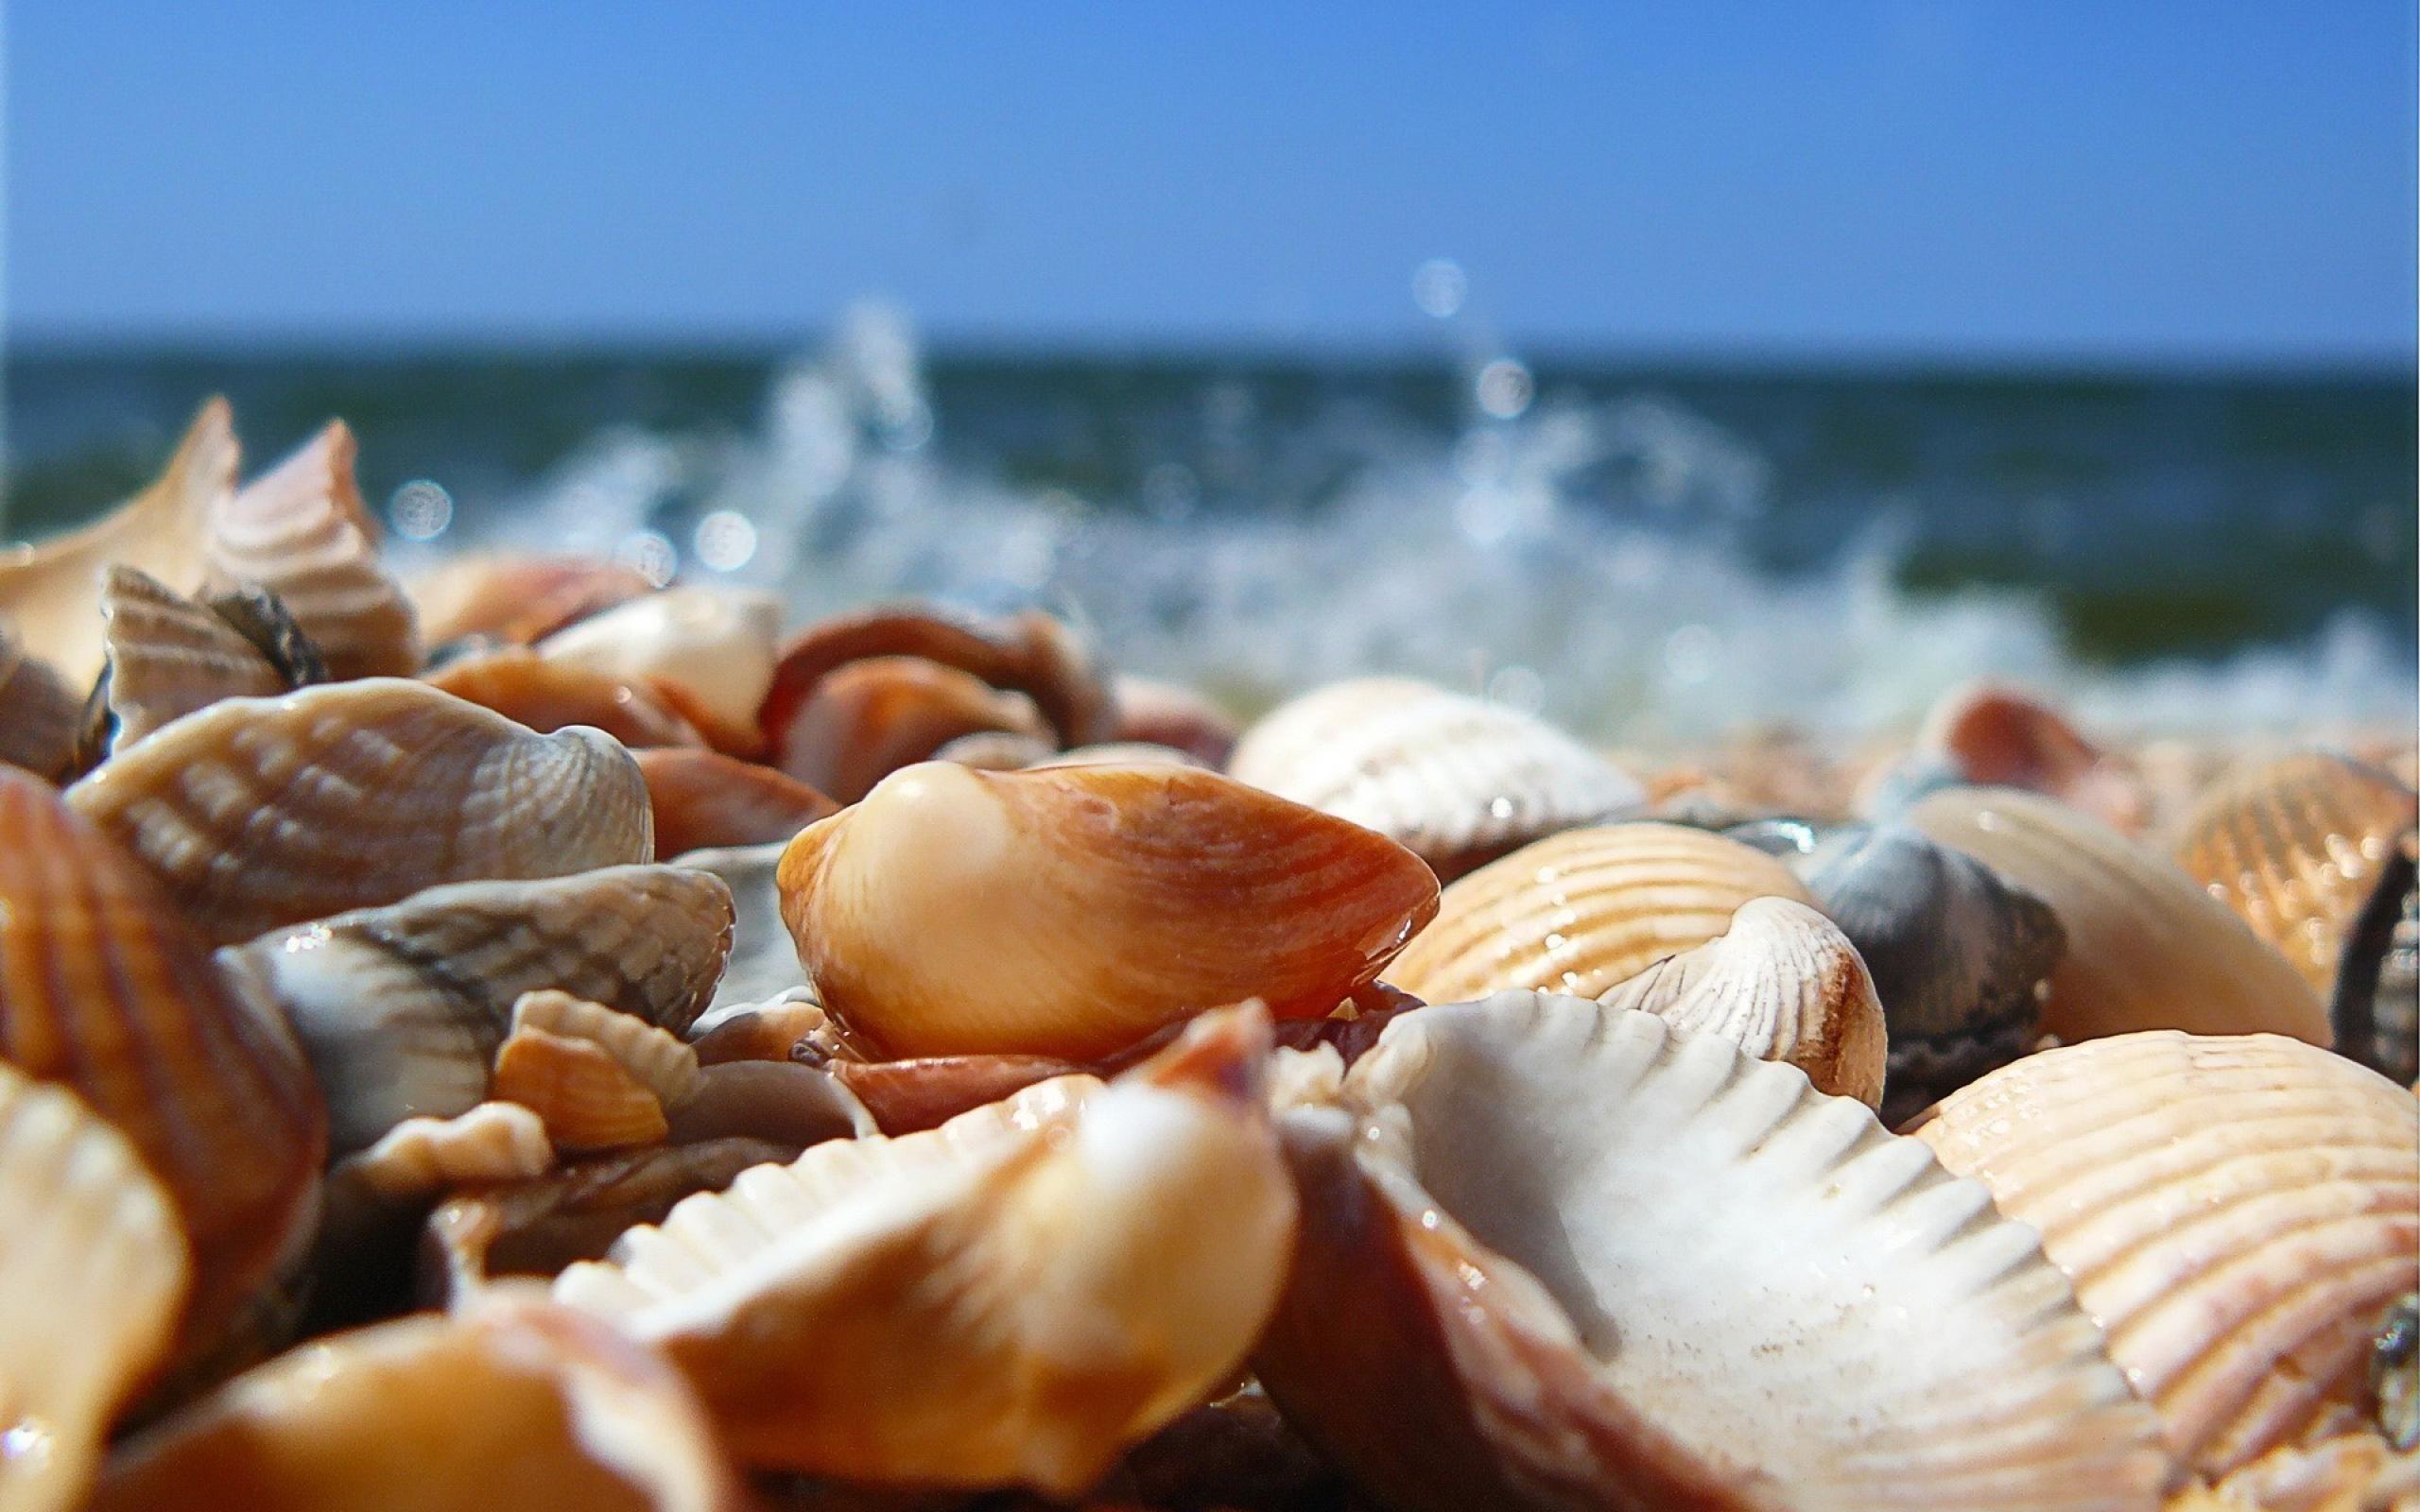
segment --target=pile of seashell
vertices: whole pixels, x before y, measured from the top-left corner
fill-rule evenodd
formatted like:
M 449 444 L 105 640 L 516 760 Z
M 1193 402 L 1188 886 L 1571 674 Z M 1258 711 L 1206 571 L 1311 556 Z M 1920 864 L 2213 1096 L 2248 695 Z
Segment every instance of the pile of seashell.
M 2415 802 L 2410 749 L 2100 748 L 2042 703 L 1999 687 L 1953 696 L 1906 750 L 1844 755 L 1766 735 L 1679 761 L 1611 757 L 1513 710 L 1399 679 L 1318 688 L 1242 727 L 1192 692 L 1109 674 L 1080 634 L 1039 612 L 993 622 L 908 605 L 842 612 L 786 636 L 773 599 L 569 559 L 462 558 L 407 590 L 385 570 L 341 424 L 241 487 L 229 412 L 209 405 L 154 487 L 86 530 L 0 560 L 0 1508 L 835 1507 L 2346 1509 L 2420 1505 L 2420 1106 L 2414 1102 Z

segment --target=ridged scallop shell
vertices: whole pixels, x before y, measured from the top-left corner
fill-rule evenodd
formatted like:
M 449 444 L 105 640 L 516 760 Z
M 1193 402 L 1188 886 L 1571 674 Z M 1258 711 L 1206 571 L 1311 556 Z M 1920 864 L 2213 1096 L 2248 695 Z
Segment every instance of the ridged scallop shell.
M 558 1147 L 585 1150 L 660 1142 L 669 1130 L 667 1114 L 697 1097 L 701 1074 L 694 1051 L 670 1035 L 638 1018 L 550 988 L 525 994 L 514 1006 L 511 1027 L 496 1055 L 491 1095 L 537 1110 Z
M 475 636 L 512 644 L 533 644 L 581 620 L 655 592 L 658 585 L 630 568 L 605 560 L 579 558 L 501 555 L 470 555 L 450 558 L 408 586 L 427 643 L 434 646 Z
M 1790 1064 L 1805 1072 L 1819 1091 L 1853 1098 L 1874 1108 L 1882 1099 L 1886 1063 L 1884 1014 L 1864 964 L 1850 939 L 1819 911 L 1785 898 L 1759 898 L 1741 904 L 1722 936 L 1660 962 L 1599 996 L 1604 1006 L 1650 1012 L 1681 1031 L 1717 1034 L 1755 1058 Z
M 0 1505 L 11 1512 L 64 1512 L 78 1505 L 99 1461 L 112 1419 L 165 1357 L 189 1280 L 187 1247 L 168 1198 L 123 1136 L 65 1089 L 35 1082 L 0 1063 Z
M 893 1056 L 1006 1052 L 1085 1057 L 1114 1051 L 1189 1011 L 1259 996 L 1281 1017 L 1321 1016 L 1372 979 L 1436 907 L 1436 882 L 1417 857 L 1377 834 L 1209 772 L 1175 766 L 1045 768 L 996 774 L 934 762 L 892 775 L 862 802 L 806 830 L 784 852 L 779 874 L 783 916 L 826 1006 Z
M 589 1319 L 538 1298 L 492 1297 L 455 1315 L 419 1315 L 328 1337 L 262 1366 L 130 1444 L 110 1465 L 94 1503 L 95 1512 L 245 1509 L 249 1512 L 483 1512 L 492 1508 L 646 1508 L 657 1512 L 735 1512 L 747 1503 L 693 1395 L 664 1363 Z
M 678 856 L 673 864 L 710 873 L 725 882 L 735 908 L 731 951 L 707 1009 L 709 1013 L 765 1002 L 792 991 L 814 991 L 783 917 L 777 874 L 786 845 L 775 844 L 696 850 Z
M 278 596 L 317 646 L 335 679 L 411 676 L 422 663 L 415 614 L 399 583 L 382 570 L 377 558 L 378 529 L 354 480 L 356 444 L 348 427 L 335 421 L 281 464 L 219 502 L 212 512 L 207 557 L 211 576 L 221 588 L 256 584 Z
M 575 1264 L 555 1282 L 557 1298 L 596 1313 L 668 1353 L 692 1376 L 735 1451 L 749 1463 L 864 1481 L 981 1486 L 1023 1482 L 1063 1496 L 1091 1485 L 1122 1450 L 1209 1394 L 1234 1372 L 1278 1294 L 1294 1222 L 1294 1202 L 1257 1092 L 1258 1066 L 1268 1048 L 1266 1019 L 1231 1012 L 1204 1019 L 1164 1057 L 1106 1086 L 1086 1077 L 1050 1082 L 921 1135 L 826 1143 L 791 1163 L 744 1172 L 725 1194 L 688 1198 L 661 1224 L 624 1234 L 608 1264 Z
M 1387 973 L 1391 984 L 1432 1004 L 1466 1001 L 1509 988 L 1536 988 L 1591 997 L 1618 985 L 1662 957 L 1693 948 L 1722 934 L 1739 905 L 1768 895 L 1810 904 L 1814 900 L 1785 865 L 1748 846 L 1697 830 L 1657 823 L 1638 822 L 1564 832 L 1524 848 L 1452 884 L 1443 893 L 1435 921 L 1414 937 Z
M 1120 674 L 1111 679 L 1117 721 L 1111 739 L 1118 742 L 1156 744 L 1181 749 L 1201 765 L 1216 769 L 1224 769 L 1242 731 L 1235 720 L 1222 707 L 1196 690 L 1174 683 Z
M 786 842 L 808 824 L 836 812 L 838 805 L 820 791 L 775 769 L 709 750 L 665 747 L 633 752 L 649 792 L 658 854 L 673 858 L 690 850 Z
M 883 657 L 854 662 L 821 679 L 776 733 L 776 761 L 782 771 L 826 792 L 843 803 L 856 801 L 890 772 L 931 758 L 939 749 L 969 734 L 1002 732 L 1040 738 L 1048 728 L 1025 695 L 995 690 L 969 673 L 912 657 Z
M 182 1332 L 187 1355 L 208 1350 L 298 1260 L 315 1221 L 326 1124 L 320 1092 L 275 1008 L 245 997 L 214 971 L 207 953 L 158 884 L 35 777 L 0 766 L 0 1057 L 34 1077 L 65 1083 L 126 1135 L 175 1200 L 195 1254 L 195 1280 Z
M 2420 1109 L 2410 1093 L 2354 1063 L 2282 1036 L 2207 1038 L 2158 1030 L 2053 1049 L 2002 1069 L 1949 1097 L 1913 1131 L 1953 1170 L 1984 1182 L 2006 1216 L 2034 1226 L 2139 1393 L 2160 1410 L 2174 1453 L 2200 1472 L 2217 1477 L 2303 1434 L 2330 1404 L 2359 1400 L 2372 1330 L 2382 1308 L 2411 1285 L 2420 1245 Z
M 1819 845 L 1801 868 L 1821 907 L 1853 942 L 1870 973 L 1888 1025 L 1889 1067 L 1882 1121 L 1893 1127 L 1957 1088 L 2028 1053 L 2039 1040 L 2044 985 L 2065 951 L 2065 934 L 2051 906 L 1973 858 L 1898 823 L 1843 833 Z
M 537 1177 L 553 1167 L 555 1151 L 542 1118 L 531 1108 L 510 1101 L 488 1101 L 447 1118 L 418 1116 L 402 1121 L 368 1147 L 337 1162 L 331 1179 L 389 1199 L 424 1198 L 458 1186 L 514 1181 Z
M 2063 803 L 2011 789 L 1961 789 L 1937 792 L 1910 809 L 1908 822 L 1938 842 L 1966 852 L 2049 903 L 2066 932 L 2066 949 L 2051 978 L 2042 1023 L 2045 1031 L 2069 1042 L 2141 1029 L 2174 1028 L 2207 1034 L 2277 1032 L 2325 1046 L 2332 1037 L 2322 1004 L 2290 965 L 2171 863 Z
M 508 646 L 451 661 L 426 674 L 426 683 L 544 733 L 584 725 L 601 730 L 630 747 L 702 746 L 703 737 L 651 689 L 578 665 L 549 662 L 525 647 Z
M 1281 1125 L 1304 1200 L 1304 1227 L 1285 1300 L 1254 1357 L 1255 1371 L 1290 1420 L 1379 1501 L 1402 1509 L 1579 1507 L 2152 1509 L 2171 1474 L 2152 1413 L 2135 1400 L 2031 1229 L 1998 1218 L 1981 1186 L 1950 1177 L 1919 1142 L 1887 1134 L 1862 1104 L 1816 1092 L 1796 1070 L 1747 1057 L 1727 1041 L 1574 998 L 1512 993 L 1404 1015 L 1347 1075 L 1342 1107 L 1294 1108 Z
M 757 712 L 772 680 L 781 617 L 780 603 L 769 593 L 741 589 L 677 586 L 624 603 L 566 627 L 540 644 L 540 655 L 636 683 L 658 681 L 678 684 L 718 729 L 753 732 Z
M 199 588 L 204 573 L 204 541 L 211 513 L 233 490 L 239 455 L 226 401 L 214 398 L 200 408 L 161 477 L 137 495 L 90 525 L 39 544 L 0 549 L 0 621 L 9 624 L 28 653 L 50 665 L 70 687 L 90 686 L 103 662 L 102 624 L 95 600 L 102 571 L 113 563 L 136 568 L 183 593 Z
M 48 665 L 30 656 L 5 622 L 0 622 L 0 761 L 54 780 L 65 772 L 73 757 L 82 718 L 81 701 Z
M 1236 747 L 1227 769 L 1240 780 L 1388 834 L 1424 857 L 1446 882 L 1499 855 L 1551 833 L 1605 821 L 1642 806 L 1646 793 L 1637 782 L 1563 732 L 1519 711 L 1409 679 L 1372 678 L 1331 684 L 1287 702 L 1253 725 Z
M 105 572 L 100 595 L 107 650 L 106 702 L 112 724 L 111 749 L 123 748 L 174 720 L 224 698 L 276 696 L 289 690 L 289 680 L 256 645 L 213 610 L 132 569 L 113 565 Z
M 720 879 L 692 868 L 664 865 L 608 868 L 530 883 L 467 883 L 427 889 L 393 905 L 354 912 L 270 934 L 218 954 L 232 969 L 256 974 L 285 1009 L 329 1096 L 333 1147 L 340 1153 L 363 1147 L 406 1117 L 460 1114 L 487 1096 L 491 1063 L 522 994 L 552 987 L 673 1030 L 686 1028 L 706 1003 L 731 943 L 734 904 Z
M 316 687 L 272 699 L 229 699 L 180 720 L 115 757 L 68 790 L 69 804 L 137 854 L 166 881 L 214 944 L 249 938 L 274 927 L 395 901 L 425 886 L 464 880 L 527 880 L 650 859 L 651 827 L 644 782 L 625 749 L 596 730 L 571 730 L 544 736 L 416 681 L 377 679 Z

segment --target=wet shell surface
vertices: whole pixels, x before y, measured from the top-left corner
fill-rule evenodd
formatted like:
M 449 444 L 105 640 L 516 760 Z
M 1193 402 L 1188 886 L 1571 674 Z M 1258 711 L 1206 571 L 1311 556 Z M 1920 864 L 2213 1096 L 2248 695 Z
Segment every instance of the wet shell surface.
M 375 679 L 312 688 L 273 699 L 227 699 L 180 720 L 115 757 L 69 789 L 69 804 L 148 864 L 169 885 L 215 944 L 246 939 L 277 926 L 392 902 L 428 885 L 475 879 L 527 880 L 650 859 L 651 825 L 644 781 L 625 749 L 596 730 L 574 729 L 544 736 L 416 681 Z
M 1346 1076 L 1341 1104 L 1292 1108 L 1281 1121 L 1305 1211 L 1287 1297 L 1254 1358 L 1255 1371 L 1292 1422 L 1386 1504 L 1402 1508 L 2152 1508 L 2172 1474 L 2152 1413 L 2135 1399 L 2031 1229 L 1996 1215 L 1986 1190 L 1945 1172 L 1921 1142 L 1887 1134 L 1862 1104 L 1816 1092 L 1795 1069 L 1747 1057 L 1726 1040 L 1582 1000 L 1511 993 L 1403 1015 Z
M 994 774 L 937 762 L 897 772 L 860 803 L 807 829 L 784 851 L 779 873 L 783 916 L 825 1005 L 893 1056 L 1009 1052 L 1082 1058 L 1110 1052 L 1188 1012 L 1259 996 L 1281 1017 L 1319 1017 L 1371 980 L 1436 907 L 1436 882 L 1419 859 L 1383 836 L 1209 772 L 1176 766 L 1086 766 Z
M 39 1083 L 0 1063 L 0 1507 L 9 1512 L 62 1512 L 81 1504 L 113 1418 L 165 1358 L 190 1277 L 187 1248 L 168 1197 L 121 1134 L 64 1088 Z
M 1063 1496 L 1091 1486 L 1122 1450 L 1206 1396 L 1235 1371 L 1278 1293 L 1294 1222 L 1294 1201 L 1258 1095 L 1258 1067 L 1268 1049 L 1266 1019 L 1237 1012 L 1208 1017 L 1163 1057 L 1107 1085 L 1083 1076 L 1052 1081 L 921 1135 L 826 1143 L 789 1164 L 743 1172 L 727 1193 L 684 1200 L 662 1224 L 625 1233 L 608 1263 L 573 1265 L 557 1281 L 554 1294 L 663 1349 L 692 1376 L 733 1450 L 749 1463 L 864 1481 L 942 1486 L 1028 1484 Z
M 652 689 L 573 663 L 549 662 L 525 647 L 508 646 L 453 661 L 428 674 L 427 683 L 543 733 L 580 725 L 599 730 L 631 747 L 701 746 L 703 737 Z
M 1330 684 L 1284 704 L 1252 727 L 1235 748 L 1228 769 L 1237 779 L 1388 834 L 1426 859 L 1446 882 L 1519 846 L 1558 832 L 1603 822 L 1643 806 L 1646 792 L 1636 781 L 1562 731 L 1519 711 L 1406 679 L 1367 679 Z
M 381 568 L 377 556 L 378 529 L 354 483 L 355 440 L 347 426 L 336 421 L 273 470 L 220 500 L 211 515 L 207 558 L 210 579 L 222 590 L 254 584 L 277 595 L 319 649 L 333 678 L 404 677 L 419 670 L 421 657 L 415 614 L 400 585 Z
M 648 790 L 658 853 L 671 858 L 694 850 L 786 842 L 807 825 L 837 811 L 838 805 L 824 794 L 777 770 L 710 750 L 668 747 L 633 752 Z
M 1878 1107 L 1883 1094 L 1886 1061 L 1884 1013 L 1859 954 L 1841 930 L 1814 909 L 1784 898 L 1758 898 L 1740 905 L 1724 935 L 1656 964 L 1599 996 L 1604 1006 L 1649 1011 L 1679 1030 L 1719 1035 L 1755 1058 L 1790 1064 L 1805 1072 L 1818 1091 Z
M 45 778 L 57 778 L 65 771 L 74 754 L 81 720 L 81 701 L 48 665 L 31 657 L 4 621 L 0 621 L 0 760 Z
M 111 749 L 123 748 L 172 721 L 226 697 L 255 697 L 283 694 L 292 685 L 261 649 L 215 610 L 130 568 L 112 566 L 105 573 L 100 596 L 107 661 L 106 702 L 112 724 Z
M 2175 866 L 2062 802 L 2013 789 L 1945 789 L 1911 808 L 1908 821 L 1933 839 L 1975 857 L 2051 905 L 2066 934 L 2066 952 L 2051 975 L 2042 1028 L 2068 1042 L 2143 1029 L 2175 1028 L 2202 1034 L 2282 1033 L 2325 1046 L 2332 1038 L 2323 1004 L 2291 966 Z
M 1743 844 L 1690 828 L 1637 822 L 1570 831 L 1532 844 L 1456 882 L 1445 890 L 1435 921 L 1418 935 L 1387 972 L 1390 983 L 1432 1004 L 1467 1001 L 1508 988 L 1536 988 L 1591 997 L 1612 988 L 1667 955 L 1694 948 L 1722 934 L 1740 904 L 1765 895 L 1811 904 L 1810 894 L 1784 864 Z
M 2214 1478 L 2303 1435 L 2330 1407 L 2360 1400 L 2373 1328 L 2385 1306 L 2411 1286 L 2420 1245 L 2420 1113 L 2410 1092 L 2341 1057 L 2280 1036 L 2206 1038 L 2161 1030 L 2053 1049 L 2002 1069 L 1946 1099 L 1915 1131 L 1951 1169 L 1986 1184 L 2005 1215 L 2034 1226 L 2139 1393 L 2158 1408 L 2176 1456 Z
M 537 1110 L 559 1149 L 587 1150 L 659 1142 L 669 1132 L 668 1115 L 698 1096 L 701 1074 L 694 1050 L 674 1037 L 636 1017 L 554 989 L 526 993 L 514 1006 L 510 1030 L 497 1053 L 491 1095 Z
M 634 599 L 570 626 L 542 643 L 538 651 L 546 660 L 579 666 L 631 683 L 661 681 L 679 685 L 717 729 L 750 732 L 772 679 L 781 615 L 779 603 L 769 593 L 683 585 Z
M 777 733 L 777 760 L 781 770 L 846 802 L 855 802 L 889 773 L 925 760 L 949 744 L 976 733 L 1011 733 L 1040 739 L 1049 728 L 1026 696 L 995 690 L 969 673 L 912 657 L 885 657 L 855 662 L 821 679 Z

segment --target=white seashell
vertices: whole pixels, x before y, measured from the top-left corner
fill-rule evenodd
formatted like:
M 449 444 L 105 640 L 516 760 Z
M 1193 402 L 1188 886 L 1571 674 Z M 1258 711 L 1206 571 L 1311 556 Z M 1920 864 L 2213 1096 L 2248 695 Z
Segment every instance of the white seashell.
M 657 679 L 680 685 L 720 728 L 751 730 L 772 679 L 781 615 L 779 602 L 769 593 L 734 588 L 677 586 L 620 605 L 573 624 L 539 644 L 539 655 L 631 680 Z

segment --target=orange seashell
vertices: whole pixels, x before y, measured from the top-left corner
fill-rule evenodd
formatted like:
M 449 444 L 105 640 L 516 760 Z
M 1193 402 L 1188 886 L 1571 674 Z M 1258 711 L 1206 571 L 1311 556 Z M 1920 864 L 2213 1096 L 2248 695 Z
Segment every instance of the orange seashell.
M 883 1135 L 897 1135 L 938 1127 L 950 1119 L 1048 1079 L 1083 1071 L 1080 1065 L 1048 1057 L 999 1054 L 925 1057 L 874 1062 L 832 1061 L 826 1071 L 863 1103 Z
M 816 789 L 775 769 L 707 750 L 666 747 L 633 752 L 649 792 L 658 853 L 671 858 L 695 850 L 786 842 L 805 826 L 837 811 L 839 805 Z
M 425 675 L 429 685 L 502 714 L 532 730 L 546 733 L 579 724 L 600 730 L 631 747 L 703 746 L 703 738 L 648 686 L 631 683 L 573 664 L 545 661 L 526 648 L 510 646 L 452 661 Z
M 994 774 L 935 762 L 892 774 L 860 803 L 804 831 L 784 852 L 779 872 L 783 917 L 826 1006 L 884 1049 L 901 1056 L 1006 1052 L 1083 1058 L 1111 1052 L 1187 1013 L 1257 995 L 1281 1017 L 1321 1016 L 1372 979 L 1436 907 L 1436 881 L 1416 856 L 1380 835 L 1212 773 L 1179 766 L 1083 766 Z
M 775 735 L 776 765 L 785 772 L 827 792 L 841 802 L 855 802 L 889 773 L 927 759 L 946 744 L 977 732 L 1008 732 L 1039 738 L 1047 727 L 1023 695 L 999 692 L 968 673 L 913 657 L 883 657 L 855 662 L 821 679 Z
M 425 639 L 433 645 L 479 635 L 510 644 L 532 644 L 587 617 L 656 591 L 657 585 L 637 572 L 614 563 L 581 558 L 489 555 L 453 558 L 410 586 Z
M 703 729 L 734 733 L 717 738 L 753 742 L 757 736 L 755 716 L 772 679 L 780 621 L 779 604 L 769 593 L 690 585 L 644 595 L 589 617 L 546 639 L 537 649 L 545 659 L 579 665 L 628 681 L 654 685 Z
M 6 624 L 0 622 L 0 760 L 53 781 L 62 775 L 73 759 L 82 720 L 82 704 L 49 666 L 28 655 Z
M 1917 750 L 1945 757 L 1966 783 L 2013 787 L 2054 797 L 2129 834 L 2141 832 L 2149 817 L 2149 799 L 2136 773 L 2092 743 L 2048 703 L 2015 689 L 1986 683 L 1953 692 L 1935 706 L 1917 740 Z
M 552 989 L 526 993 L 514 1006 L 510 1030 L 496 1056 L 491 1096 L 532 1108 L 541 1115 L 552 1143 L 561 1149 L 584 1150 L 661 1142 L 668 1132 L 667 1115 L 699 1096 L 701 1072 L 694 1050 L 672 1036 L 636 1017 Z

